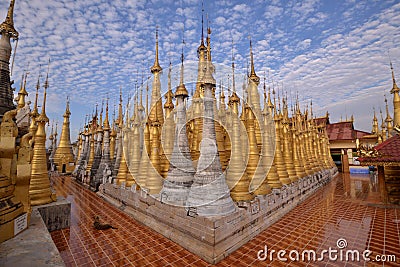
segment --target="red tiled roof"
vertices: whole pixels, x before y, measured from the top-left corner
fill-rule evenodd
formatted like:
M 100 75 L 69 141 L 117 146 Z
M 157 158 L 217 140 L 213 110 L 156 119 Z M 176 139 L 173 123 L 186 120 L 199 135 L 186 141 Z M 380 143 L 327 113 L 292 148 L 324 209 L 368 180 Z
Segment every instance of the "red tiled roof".
M 359 158 L 357 159 L 361 162 L 375 163 L 383 162 L 381 163 L 388 162 L 396 162 L 400 163 L 400 135 L 396 133 L 396 135 L 388 139 L 375 147 L 373 148 L 382 156 L 374 157 L 367 157 Z
M 346 121 L 348 122 L 340 122 L 326 125 L 327 132 L 330 141 L 343 140 L 352 140 L 356 139 L 356 134 L 352 122 Z
M 320 125 L 326 125 L 330 124 L 329 119 L 329 117 L 325 116 L 324 117 L 314 118 L 314 123 L 319 126 Z
M 356 138 L 360 139 L 361 138 L 365 136 L 366 135 L 370 135 L 370 133 L 364 131 L 356 130 L 355 129 L 356 134 Z

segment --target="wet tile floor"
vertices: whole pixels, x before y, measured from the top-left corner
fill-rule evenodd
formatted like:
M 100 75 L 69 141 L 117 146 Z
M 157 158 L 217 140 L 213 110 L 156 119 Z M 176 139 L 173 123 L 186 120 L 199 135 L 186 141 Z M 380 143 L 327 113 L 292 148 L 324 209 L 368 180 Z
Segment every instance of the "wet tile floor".
M 378 188 L 374 179 L 366 175 L 346 175 L 340 174 L 324 187 L 264 231 L 220 262 L 215 266 L 382 266 L 400 266 L 400 207 L 382 205 L 379 201 Z M 96 196 L 96 194 L 81 186 L 68 176 L 51 176 L 58 195 L 66 197 L 72 203 L 71 220 L 71 228 L 55 231 L 51 235 L 67 266 L 212 266 L 182 247 L 139 223 L 129 216 Z M 93 219 L 96 214 L 104 221 L 118 228 L 100 231 L 93 228 Z M 363 261 L 362 252 L 370 249 L 369 262 Z M 352 255 L 359 253 L 361 261 L 352 260 Z M 279 259 L 277 253 L 281 249 L 287 254 L 281 254 Z M 331 249 L 331 254 L 321 252 Z M 317 253 L 314 261 L 312 251 Z M 267 247 L 267 258 L 263 258 Z M 276 251 L 271 256 L 272 249 Z M 299 259 L 295 260 L 298 252 Z

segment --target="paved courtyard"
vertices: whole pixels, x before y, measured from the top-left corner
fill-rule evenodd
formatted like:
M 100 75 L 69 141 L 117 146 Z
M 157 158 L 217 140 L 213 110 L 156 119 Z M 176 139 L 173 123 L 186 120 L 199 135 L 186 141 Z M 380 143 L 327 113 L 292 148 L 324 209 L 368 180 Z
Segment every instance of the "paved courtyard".
M 374 178 L 367 175 L 339 175 L 332 181 L 260 234 L 220 262 L 216 266 L 380 266 L 400 266 L 400 207 L 386 206 L 379 202 L 378 189 Z M 71 228 L 55 231 L 51 235 L 67 266 L 212 266 L 184 248 L 139 223 L 129 216 L 101 199 L 94 193 L 84 188 L 68 176 L 51 176 L 58 195 L 62 195 L 71 202 Z M 100 216 L 102 220 L 118 228 L 101 231 L 94 229 L 93 222 L 96 215 Z M 363 254 L 371 260 L 364 261 Z M 357 262 L 357 254 L 361 258 Z M 315 260 L 312 258 L 315 250 Z M 397 262 L 392 262 L 395 256 Z

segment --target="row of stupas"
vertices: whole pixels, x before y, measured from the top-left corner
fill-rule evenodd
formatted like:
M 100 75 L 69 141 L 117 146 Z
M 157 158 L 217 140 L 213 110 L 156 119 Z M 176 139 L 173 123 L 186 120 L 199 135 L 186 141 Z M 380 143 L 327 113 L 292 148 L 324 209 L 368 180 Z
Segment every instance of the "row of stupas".
M 121 92 L 117 118 L 110 125 L 107 100 L 105 115 L 96 113 L 85 125 L 78 138 L 78 157 L 73 175 L 81 182 L 96 190 L 101 183 L 112 183 L 116 186 L 134 191 L 142 190 L 164 202 L 169 204 L 196 208 L 199 215 L 223 215 L 234 211 L 234 202 L 241 204 L 252 201 L 257 195 L 267 195 L 273 190 L 296 182 L 300 179 L 335 167 L 330 155 L 328 138 L 325 129 L 325 125 L 316 125 L 313 118 L 312 109 L 301 112 L 298 100 L 291 109 L 286 98 L 271 98 L 271 89 L 267 90 L 264 78 L 264 99 L 260 97 L 260 79 L 255 72 L 252 48 L 250 40 L 250 72 L 244 82 L 242 100 L 236 90 L 234 60 L 232 60 L 232 82 L 227 91 L 228 99 L 226 103 L 224 89 L 220 88 L 218 101 L 216 83 L 212 73 L 216 71 L 211 59 L 210 27 L 204 44 L 203 32 L 198 50 L 198 69 L 196 87 L 190 106 L 187 108 L 189 95 L 184 83 L 184 60 L 182 51 L 180 81 L 174 94 L 171 87 L 171 66 L 168 75 L 168 88 L 163 106 L 161 91 L 160 74 L 162 70 L 158 56 L 158 33 L 156 33 L 155 61 L 151 69 L 153 76 L 150 104 L 148 102 L 149 89 L 147 84 L 146 91 L 146 109 L 143 105 L 143 88 L 123 114 L 123 98 Z M 176 99 L 175 106 L 172 98 Z

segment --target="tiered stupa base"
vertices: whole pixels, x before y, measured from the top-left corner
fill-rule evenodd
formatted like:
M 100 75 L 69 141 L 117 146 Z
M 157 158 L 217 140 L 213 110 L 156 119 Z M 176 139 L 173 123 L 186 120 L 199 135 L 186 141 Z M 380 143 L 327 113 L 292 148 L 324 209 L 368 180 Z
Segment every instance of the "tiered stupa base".
M 330 181 L 337 173 L 337 168 L 332 168 L 305 177 L 280 189 L 274 189 L 271 194 L 264 196 L 258 196 L 244 208 L 236 208 L 234 212 L 224 216 L 205 217 L 201 216 L 193 216 L 183 207 L 172 206 L 151 197 L 142 191 L 130 191 L 119 188 L 109 183 L 101 185 L 98 195 L 127 213 L 140 222 L 175 242 L 210 263 L 217 263 L 260 233 L 292 209 Z M 244 203 L 238 203 L 242 207 Z

